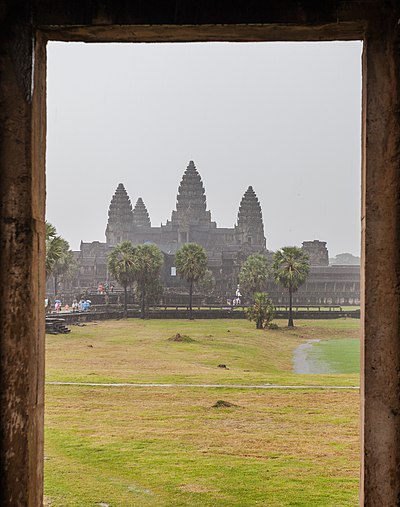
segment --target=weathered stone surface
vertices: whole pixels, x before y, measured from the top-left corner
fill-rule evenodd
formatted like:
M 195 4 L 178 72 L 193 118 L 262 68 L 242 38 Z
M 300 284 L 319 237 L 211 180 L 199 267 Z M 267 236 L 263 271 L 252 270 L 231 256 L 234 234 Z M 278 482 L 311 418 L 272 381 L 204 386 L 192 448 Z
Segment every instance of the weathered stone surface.
M 45 54 L 40 36 L 35 47 L 36 58 L 33 63 L 33 50 L 34 34 L 29 22 L 29 8 L 22 2 L 17 1 L 12 5 L 0 4 L 1 29 L 0 44 L 0 240 L 1 291 L 0 302 L 1 337 L 0 342 L 0 505 L 7 507 L 34 506 L 41 505 L 43 486 L 43 426 L 44 350 L 44 216 L 45 192 L 44 179 L 45 129 Z
M 199 41 L 216 40 L 239 41 L 278 40 L 365 40 L 363 99 L 363 262 L 362 266 L 364 303 L 362 317 L 365 340 L 363 359 L 363 459 L 361 504 L 371 507 L 400 506 L 400 238 L 400 207 L 399 42 L 398 38 L 399 2 L 392 0 L 328 0 L 324 2 L 277 0 L 262 2 L 247 0 L 190 2 L 186 1 L 94 0 L 87 2 L 59 0 L 0 0 L 0 147 L 1 235 L 0 264 L 1 281 L 0 314 L 2 329 L 0 352 L 0 503 L 3 507 L 40 506 L 42 494 L 43 376 L 44 284 L 44 250 L 45 56 L 43 35 L 57 40 L 108 41 Z
M 326 242 L 321 241 L 317 240 L 311 241 L 304 241 L 302 244 L 302 248 L 304 252 L 308 255 L 310 262 L 311 266 L 329 266 L 329 255 L 328 250 L 326 246 Z

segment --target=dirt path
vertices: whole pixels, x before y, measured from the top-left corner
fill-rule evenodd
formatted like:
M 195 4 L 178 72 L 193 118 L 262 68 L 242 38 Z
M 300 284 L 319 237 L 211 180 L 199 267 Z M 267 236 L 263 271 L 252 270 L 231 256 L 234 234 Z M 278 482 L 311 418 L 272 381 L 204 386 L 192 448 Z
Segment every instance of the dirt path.
M 272 384 L 252 385 L 230 384 L 191 384 L 169 383 L 105 383 L 83 382 L 58 382 L 46 382 L 47 385 L 72 386 L 99 387 L 117 387 L 156 388 L 173 388 L 180 387 L 195 388 L 212 388 L 235 389 L 291 389 L 295 390 L 310 389 L 345 389 L 359 389 L 359 386 L 340 386 L 318 385 L 282 385 Z

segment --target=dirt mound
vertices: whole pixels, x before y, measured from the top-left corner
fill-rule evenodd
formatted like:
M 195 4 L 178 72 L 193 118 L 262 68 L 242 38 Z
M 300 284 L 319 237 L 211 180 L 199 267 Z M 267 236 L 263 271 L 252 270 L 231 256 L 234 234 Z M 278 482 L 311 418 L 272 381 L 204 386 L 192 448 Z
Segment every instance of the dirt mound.
M 176 335 L 169 338 L 168 337 L 168 341 L 181 342 L 194 342 L 195 340 L 190 337 L 186 335 L 182 335 L 179 333 L 176 334 Z
M 238 408 L 239 406 L 235 404 L 228 402 L 224 400 L 217 400 L 217 402 L 211 407 L 216 408 Z

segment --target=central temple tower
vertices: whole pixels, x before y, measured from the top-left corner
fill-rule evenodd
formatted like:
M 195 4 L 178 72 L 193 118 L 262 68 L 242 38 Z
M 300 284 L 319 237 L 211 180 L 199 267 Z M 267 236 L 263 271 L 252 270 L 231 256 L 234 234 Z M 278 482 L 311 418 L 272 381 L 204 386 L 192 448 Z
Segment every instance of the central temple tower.
M 179 185 L 176 206 L 176 211 L 172 211 L 171 222 L 174 224 L 178 224 L 180 228 L 186 228 L 191 225 L 209 225 L 211 222 L 211 212 L 207 210 L 205 190 L 200 176 L 193 161 L 190 161 Z

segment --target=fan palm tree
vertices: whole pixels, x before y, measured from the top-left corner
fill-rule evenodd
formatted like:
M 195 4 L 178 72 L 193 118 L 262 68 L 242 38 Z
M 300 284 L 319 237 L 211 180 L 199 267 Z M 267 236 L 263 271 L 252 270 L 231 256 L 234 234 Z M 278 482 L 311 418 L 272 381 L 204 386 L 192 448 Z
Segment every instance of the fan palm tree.
M 76 273 L 77 269 L 77 264 L 73 253 L 70 249 L 69 242 L 62 238 L 60 238 L 57 242 L 59 246 L 59 250 L 60 254 L 54 263 L 52 268 L 51 273 L 54 277 L 54 295 L 56 296 L 58 292 L 58 286 L 60 277 L 64 282 L 68 279 L 72 279 Z
M 61 262 L 66 253 L 69 249 L 69 245 L 67 241 L 57 234 L 56 228 L 48 222 L 46 222 L 46 257 L 45 262 L 46 278 L 48 278 L 53 272 L 57 264 Z
M 127 317 L 127 287 L 133 284 L 135 273 L 135 250 L 131 242 L 127 241 L 123 241 L 114 247 L 108 257 L 108 269 L 111 274 L 124 289 L 124 316 Z
M 193 288 L 194 283 L 202 279 L 206 273 L 208 260 L 205 249 L 200 245 L 193 243 L 187 243 L 180 248 L 176 253 L 175 259 L 177 272 L 180 277 L 186 280 L 189 284 L 189 316 L 190 320 L 193 320 L 192 304 Z
M 239 275 L 239 283 L 243 294 L 247 293 L 250 299 L 253 299 L 254 294 L 263 292 L 266 288 L 267 281 L 270 270 L 266 256 L 259 254 L 253 254 L 248 257 L 241 267 Z
M 133 278 L 136 283 L 141 302 L 141 318 L 144 319 L 145 317 L 146 306 L 149 298 L 155 293 L 160 286 L 160 273 L 163 262 L 163 256 L 160 250 L 156 245 L 149 244 L 139 245 L 134 248 Z
M 273 259 L 273 265 L 272 267 L 275 280 L 278 284 L 289 290 L 289 312 L 288 327 L 293 327 L 293 321 L 292 304 L 293 294 L 305 281 L 308 275 L 310 267 L 308 255 L 299 247 L 291 246 L 286 246 L 275 252 Z

